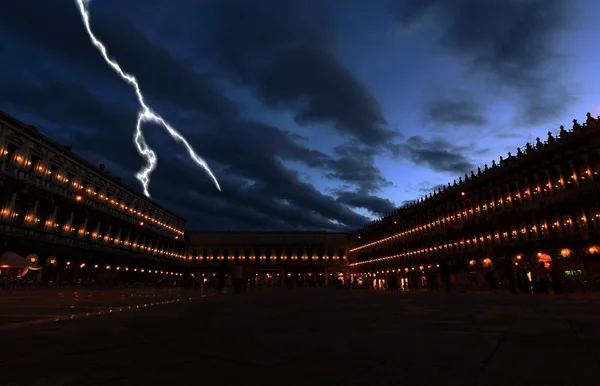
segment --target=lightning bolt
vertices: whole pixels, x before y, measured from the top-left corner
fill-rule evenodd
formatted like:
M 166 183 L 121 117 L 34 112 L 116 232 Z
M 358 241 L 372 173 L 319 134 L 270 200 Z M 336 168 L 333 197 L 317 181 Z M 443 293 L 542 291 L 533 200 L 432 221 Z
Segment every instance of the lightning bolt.
M 157 166 L 157 158 L 156 154 L 147 144 L 141 128 L 144 122 L 154 122 L 162 125 L 175 140 L 183 143 L 193 161 L 205 170 L 211 178 L 219 191 L 221 191 L 220 185 L 205 161 L 199 156 L 196 153 L 186 139 L 177 131 L 164 119 L 147 105 L 136 78 L 132 75 L 124 71 L 116 61 L 108 56 L 107 50 L 103 43 L 96 38 L 90 27 L 90 17 L 88 7 L 91 0 L 75 0 L 81 15 L 81 17 L 90 39 L 93 44 L 101 54 L 109 66 L 127 83 L 133 87 L 139 103 L 140 108 L 136 125 L 136 130 L 133 137 L 138 153 L 145 159 L 146 163 L 142 168 L 135 176 L 142 184 L 145 196 L 150 197 L 148 189 L 151 174 Z

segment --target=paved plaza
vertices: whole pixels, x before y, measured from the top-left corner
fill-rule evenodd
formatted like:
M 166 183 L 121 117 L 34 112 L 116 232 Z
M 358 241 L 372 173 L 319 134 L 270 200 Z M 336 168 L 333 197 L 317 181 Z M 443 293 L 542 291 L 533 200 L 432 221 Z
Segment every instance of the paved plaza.
M 384 385 L 599 385 L 600 333 L 600 294 L 544 296 L 485 293 L 450 294 L 436 293 L 395 293 L 339 289 L 261 290 L 241 295 L 217 295 L 202 291 L 139 289 L 98 292 L 82 290 L 0 292 L 0 385 L 157 385 L 202 384 L 221 385 L 329 385 L 333 386 Z

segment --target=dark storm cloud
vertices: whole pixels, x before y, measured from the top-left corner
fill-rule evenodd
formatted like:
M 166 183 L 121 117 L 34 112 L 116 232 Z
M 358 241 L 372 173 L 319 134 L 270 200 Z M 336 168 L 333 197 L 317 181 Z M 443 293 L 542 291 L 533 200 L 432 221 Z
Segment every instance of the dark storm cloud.
M 438 137 L 428 140 L 420 136 L 414 136 L 407 139 L 405 144 L 396 147 L 396 155 L 400 157 L 408 158 L 416 164 L 425 166 L 435 171 L 447 173 L 460 174 L 469 172 L 477 168 L 465 154 L 473 152 L 470 146 L 458 146 L 454 145 L 444 138 Z
M 388 199 L 375 196 L 362 191 L 356 191 L 352 192 L 348 191 L 342 191 L 337 194 L 337 201 L 351 207 L 362 208 L 366 209 L 375 216 L 383 216 L 395 210 L 396 208 L 395 204 Z
M 321 123 L 332 124 L 340 133 L 353 137 L 370 146 L 382 146 L 398 136 L 393 130 L 388 129 L 381 107 L 366 85 L 360 82 L 336 57 L 333 50 L 334 34 L 334 23 L 324 2 L 311 1 L 299 2 L 232 0 L 221 1 L 213 8 L 215 29 L 213 47 L 218 56 L 223 70 L 236 76 L 242 83 L 253 87 L 264 103 L 271 107 L 288 109 L 294 112 L 296 122 L 302 125 Z
M 159 163 L 150 187 L 154 199 L 178 211 L 189 219 L 191 226 L 216 229 L 232 228 L 283 229 L 338 229 L 357 228 L 369 220 L 352 211 L 339 195 L 335 198 L 302 181 L 299 173 L 286 166 L 284 162 L 293 162 L 324 172 L 329 179 L 349 184 L 367 199 L 361 206 L 375 213 L 384 209 L 390 202 L 370 195 L 389 183 L 374 164 L 377 148 L 388 143 L 395 134 L 387 129 L 378 104 L 367 89 L 323 46 L 315 51 L 305 50 L 307 46 L 290 44 L 294 37 L 303 37 L 322 43 L 326 35 L 308 22 L 296 23 L 307 27 L 306 33 L 291 28 L 287 37 L 283 32 L 270 38 L 284 42 L 281 47 L 274 43 L 268 48 L 273 54 L 260 58 L 264 52 L 259 49 L 258 70 L 248 67 L 234 73 L 258 91 L 268 105 L 293 109 L 301 123 L 328 122 L 350 137 L 347 143 L 336 148 L 332 156 L 310 149 L 303 137 L 268 125 L 244 120 L 238 113 L 236 105 L 214 87 L 210 77 L 193 70 L 195 64 L 175 59 L 163 46 L 151 41 L 128 21 L 96 11 L 92 2 L 92 27 L 123 67 L 137 76 L 143 89 L 163 114 L 178 127 L 183 127 L 196 151 L 208 161 L 223 187 L 223 193 L 217 192 L 203 172 L 188 160 L 182 148 L 172 142 L 162 129 L 149 125 L 144 128 L 150 144 L 159 154 Z M 138 106 L 132 92 L 108 67 L 89 42 L 74 5 L 70 2 L 51 4 L 37 0 L 9 3 L 0 15 L 0 41 L 12 39 L 11 51 L 4 52 L 6 60 L 0 62 L 4 76 L 0 76 L 0 88 L 10 91 L 0 94 L 0 106 L 32 116 L 33 123 L 43 122 L 42 131 L 56 137 L 47 127 L 56 128 L 75 152 L 95 163 L 104 163 L 127 183 L 139 187 L 132 174 L 143 164 L 131 141 Z M 263 76 L 268 69 L 284 83 L 286 69 L 299 72 L 301 82 L 289 84 L 289 90 Z M 307 68 L 286 61 L 284 52 L 297 55 Z M 291 9 L 282 27 L 289 27 L 295 10 Z M 250 40 L 259 47 L 264 42 L 254 38 Z M 240 53 L 251 57 L 254 53 L 246 50 Z
M 265 129 L 264 125 L 247 122 L 239 122 L 231 126 L 224 127 L 211 133 L 201 133 L 191 138 L 197 150 L 207 158 L 221 165 L 222 187 L 222 193 L 218 193 L 202 179 L 195 176 L 190 167 L 184 167 L 170 159 L 163 161 L 155 176 L 165 188 L 157 194 L 157 198 L 164 194 L 172 194 L 174 185 L 181 191 L 193 191 L 201 197 L 210 197 L 213 206 L 210 210 L 201 205 L 203 211 L 219 211 L 231 216 L 238 213 L 243 216 L 256 212 L 271 220 L 258 224 L 265 228 L 302 227 L 322 229 L 339 229 L 339 225 L 334 224 L 330 220 L 348 227 L 355 227 L 365 222 L 366 218 L 357 214 L 316 189 L 310 184 L 300 181 L 298 172 L 285 167 L 279 158 L 310 164 L 309 160 L 305 159 L 306 153 L 284 133 L 274 146 L 266 140 L 275 132 Z M 286 152 L 274 155 L 275 146 L 283 146 L 288 148 Z M 231 142 L 230 136 L 235 136 L 239 141 Z M 177 194 L 171 196 L 171 200 L 177 200 Z M 247 209 L 238 210 L 239 206 Z
M 328 161 L 325 169 L 327 171 L 326 176 L 331 179 L 350 183 L 358 187 L 361 191 L 368 192 L 378 192 L 384 187 L 392 186 L 393 184 L 385 178 L 374 164 L 374 158 L 375 152 L 371 149 L 363 147 L 353 143 L 349 143 L 335 147 L 334 154 L 338 158 L 333 158 Z
M 453 93 L 438 94 L 437 97 L 429 100 L 424 107 L 425 119 L 427 123 L 457 126 L 473 126 L 480 127 L 488 123 L 483 106 L 472 94 L 462 90 L 455 90 Z
M 13 107 L 31 112 L 49 122 L 59 122 L 61 126 L 84 128 L 91 129 L 98 132 L 105 132 L 107 127 L 118 128 L 135 128 L 137 108 L 133 105 L 130 110 L 118 109 L 113 109 L 104 101 L 100 100 L 84 86 L 80 84 L 67 83 L 42 69 L 36 71 L 35 77 L 27 78 L 21 69 L 10 68 L 8 61 L 0 62 L 0 71 L 5 75 L 0 77 L 0 89 L 11 91 L 0 93 L 0 102 L 9 108 Z M 98 117 L 104 117 L 100 121 Z
M 188 161 L 183 149 L 151 125 L 145 127 L 149 143 L 159 154 L 159 166 L 153 175 L 150 189 L 154 199 L 165 204 L 182 208 L 192 224 L 206 228 L 220 229 L 238 227 L 271 229 L 278 228 L 334 229 L 358 227 L 368 220 L 298 178 L 298 173 L 285 167 L 279 159 L 300 162 L 314 168 L 332 168 L 336 166 L 327 155 L 302 146 L 303 138 L 260 123 L 238 121 L 234 122 L 222 122 L 212 133 L 198 132 L 188 136 L 198 153 L 214 164 L 220 165 L 219 178 L 224 193 L 217 192 L 197 166 Z M 141 163 L 131 140 L 131 133 L 134 127 L 136 109 L 118 105 L 109 105 L 77 84 L 56 78 L 39 68 L 34 82 L 21 77 L 21 82 L 13 82 L 13 77 L 0 79 L 0 87 L 10 87 L 13 93 L 0 95 L 0 104 L 14 106 L 23 111 L 32 111 L 44 121 L 62 123 L 62 130 L 70 132 L 70 141 L 64 144 L 73 146 L 74 152 L 94 162 L 107 164 L 113 173 L 135 187 L 140 185 L 132 176 Z M 220 216 L 218 222 L 214 221 L 214 216 Z M 168 156 L 181 153 L 182 157 Z M 82 132 L 79 127 L 88 127 Z
M 126 20 L 109 16 L 100 12 L 92 14 L 91 23 L 95 33 L 108 47 L 109 54 L 115 58 L 125 70 L 134 73 L 142 86 L 142 90 L 156 99 L 166 99 L 182 107 L 197 109 L 209 116 L 219 118 L 226 118 L 236 113 L 235 105 L 215 89 L 208 78 L 194 71 L 192 64 L 175 60 L 167 50 L 152 43 Z M 45 55 L 62 62 L 64 76 L 79 77 L 83 71 L 90 73 L 106 82 L 111 81 L 124 88 L 123 82 L 107 65 L 91 43 L 84 28 L 77 9 L 73 1 L 22 0 L 3 4 L 0 14 L 0 32 L 40 55 Z M 91 9 L 95 10 L 95 2 L 91 2 Z
M 568 91 L 563 82 L 562 74 L 564 62 L 554 48 L 557 36 L 568 25 L 570 1 L 562 0 L 393 0 L 393 14 L 402 27 L 407 27 L 430 18 L 435 26 L 434 30 L 439 30 L 439 45 L 450 52 L 474 74 L 491 82 L 499 88 L 508 88 L 518 94 L 519 124 L 538 124 L 560 115 L 574 100 L 573 95 Z

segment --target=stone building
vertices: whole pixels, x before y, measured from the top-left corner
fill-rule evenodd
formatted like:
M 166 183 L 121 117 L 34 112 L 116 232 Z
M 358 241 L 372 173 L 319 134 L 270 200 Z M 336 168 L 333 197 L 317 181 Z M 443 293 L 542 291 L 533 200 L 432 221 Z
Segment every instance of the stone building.
M 559 268 L 565 276 L 581 283 L 595 283 L 600 277 L 600 125 L 590 115 L 583 126 L 575 121 L 572 130 L 561 128 L 560 136 L 529 144 L 512 155 L 470 173 L 425 198 L 404 207 L 354 233 L 310 232 L 186 232 L 186 221 L 130 188 L 114 177 L 101 165 L 97 167 L 40 134 L 35 127 L 26 125 L 0 111 L 0 253 L 11 252 L 10 260 L 15 261 L 15 253 L 43 269 L 43 276 L 49 280 L 155 281 L 160 277 L 171 276 L 176 279 L 210 282 L 224 265 L 242 265 L 246 278 L 257 286 L 310 286 L 346 284 L 352 276 L 381 286 L 390 275 L 396 275 L 403 287 L 424 286 L 440 264 L 450 263 L 474 274 L 493 267 L 500 273 L 542 262 Z M 0 276 L 10 268 L 0 265 Z
M 261 286 L 317 286 L 343 284 L 348 276 L 347 265 L 348 234 L 329 232 L 292 232 L 265 231 L 261 232 L 190 232 L 187 237 L 190 243 L 189 252 L 196 263 L 196 270 L 202 281 L 209 281 L 216 277 L 219 265 L 225 263 L 230 266 L 240 263 L 244 268 L 244 276 L 254 284 Z
M 590 284 L 598 281 L 600 242 L 600 124 L 588 114 L 587 122 L 581 126 L 574 120 L 573 129 L 568 131 L 561 127 L 560 135 L 556 138 L 549 133 L 545 142 L 539 139 L 505 158 L 470 173 L 425 198 L 404 207 L 350 235 L 349 262 L 353 275 L 367 279 L 375 286 L 391 275 L 396 275 L 403 286 L 414 287 L 423 286 L 441 261 L 462 265 L 470 272 L 493 267 L 501 274 L 521 265 L 531 266 L 541 261 L 559 268 L 566 277 Z
M 70 148 L 61 146 L 39 133 L 35 127 L 23 124 L 4 112 L 0 112 L 0 253 L 4 251 L 14 252 L 45 268 L 43 276 L 50 280 L 85 280 L 101 278 L 111 281 L 153 280 L 159 275 L 181 276 L 189 265 L 184 237 L 186 221 L 138 193 L 110 175 L 103 165 L 96 167 L 73 153 Z

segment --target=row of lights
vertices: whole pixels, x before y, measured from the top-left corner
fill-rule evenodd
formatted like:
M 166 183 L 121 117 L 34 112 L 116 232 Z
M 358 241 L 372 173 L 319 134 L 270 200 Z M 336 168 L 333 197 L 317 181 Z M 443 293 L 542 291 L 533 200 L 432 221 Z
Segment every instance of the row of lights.
M 467 220 L 467 211 L 461 211 L 463 212 L 458 212 L 454 215 L 448 216 L 424 225 L 416 226 L 413 228 L 379 240 L 351 249 L 350 252 L 354 252 L 371 246 L 389 241 L 395 238 L 402 237 L 409 235 L 416 234 L 417 232 L 430 230 L 433 228 L 439 227 L 456 219 L 465 221 Z M 489 205 L 484 204 L 475 208 L 475 213 L 486 212 Z M 490 201 L 489 204 L 490 209 L 494 208 L 494 201 Z M 506 197 L 506 202 L 512 202 L 512 197 Z M 514 197 L 516 201 L 520 198 L 520 194 L 516 194 Z M 527 190 L 523 193 L 526 198 L 529 194 L 529 190 Z M 498 199 L 498 204 L 501 205 L 504 203 L 502 199 Z M 473 215 L 473 209 L 469 209 L 468 214 Z M 534 194 L 538 193 L 539 188 L 534 189 Z M 465 192 L 461 192 L 461 196 L 465 196 Z M 576 175 L 572 175 L 571 178 L 575 179 Z M 580 178 L 585 180 L 585 175 Z M 589 169 L 586 174 L 590 174 Z M 597 175 L 599 173 L 595 172 L 593 173 Z M 596 215 L 596 217 L 600 217 L 600 215 Z M 396 220 L 393 224 L 397 224 Z M 359 240 L 362 236 L 358 236 Z
M 212 256 L 206 257 L 206 260 L 212 259 L 213 260 L 226 260 L 222 254 L 217 256 Z M 246 258 L 254 261 L 256 258 L 256 256 L 252 255 Z M 295 255 L 291 255 L 291 260 L 297 260 L 299 256 Z M 236 256 L 229 255 L 227 260 L 234 260 Z M 259 256 L 259 260 L 266 260 L 266 256 L 264 255 Z M 308 260 L 308 255 L 304 255 L 300 258 L 303 260 Z M 278 258 L 275 256 L 271 256 L 270 259 L 272 262 Z M 285 256 L 281 256 L 281 260 L 288 260 L 288 257 L 284 255 Z M 338 255 L 333 256 L 333 260 L 340 260 Z M 318 256 L 314 255 L 312 258 L 313 261 L 318 260 Z M 346 260 L 346 256 L 342 256 L 342 260 Z M 323 257 L 322 260 L 328 259 L 328 257 Z M 241 260 L 244 257 L 240 257 Z
M 276 273 L 275 275 L 270 273 L 265 273 L 264 275 L 268 278 L 280 277 L 280 273 Z M 319 276 L 319 277 L 323 276 L 323 272 L 321 272 L 314 276 Z M 306 275 L 310 277 L 312 277 L 314 273 L 307 273 Z M 293 273 L 287 273 L 286 275 L 287 277 L 291 277 Z M 212 275 L 214 278 L 217 274 L 218 273 L 214 272 L 213 271 Z M 297 276 L 300 277 L 304 274 L 298 272 Z M 260 273 L 256 273 L 254 277 L 259 277 Z M 329 272 L 329 276 L 333 276 L 334 274 Z M 201 275 L 203 278 L 205 275 L 203 272 Z M 338 273 L 338 275 L 340 274 L 342 273 Z
M 371 259 L 365 261 L 353 263 L 349 266 L 353 266 L 398 258 L 408 257 L 431 252 L 435 252 L 455 246 L 461 245 L 462 247 L 465 243 L 471 247 L 471 240 L 472 240 L 474 246 L 477 246 L 477 237 L 473 237 L 472 239 L 468 239 L 452 243 L 442 244 L 431 247 L 407 252 L 380 258 Z M 563 225 L 567 226 L 572 223 L 570 219 L 564 222 Z M 500 233 L 495 233 L 493 238 L 498 239 L 500 238 Z M 554 228 L 560 225 L 557 221 L 551 226 Z M 542 223 L 541 228 L 545 230 L 548 227 Z M 508 237 L 508 232 L 503 232 L 503 237 Z M 479 237 L 480 242 L 484 242 L 484 236 Z M 486 238 L 491 241 L 492 236 L 488 234 Z M 586 220 L 585 215 L 580 219 L 585 222 Z M 532 232 L 537 229 L 534 225 L 531 229 Z M 521 228 L 522 233 L 525 233 L 525 228 Z M 513 236 L 516 236 L 516 231 L 512 231 Z M 600 219 L 600 213 L 595 216 Z
M 111 204 L 123 210 L 123 211 L 131 213 L 154 224 L 156 226 L 162 227 L 180 235 L 184 235 L 184 232 L 164 222 L 135 209 L 108 197 L 103 194 L 99 194 L 99 199 L 107 201 Z M 97 192 L 93 191 L 93 190 L 89 188 L 85 191 L 92 195 L 97 195 Z M 82 201 L 83 199 L 82 195 L 77 195 L 75 198 L 76 201 Z M 141 221 L 139 225 L 143 226 L 145 222 Z M 179 235 L 174 237 L 178 239 Z M 79 186 L 83 188 L 80 184 Z
M 403 269 L 402 268 L 394 269 L 383 270 L 374 272 L 364 272 L 356 273 L 351 275 L 352 277 L 365 275 L 370 277 L 382 274 L 397 273 L 403 273 L 401 272 L 407 273 L 410 271 L 415 271 L 417 267 L 413 266 L 409 268 L 407 267 Z M 418 268 L 419 271 L 424 272 L 425 270 L 425 266 L 420 265 Z M 434 267 L 431 265 L 427 265 L 426 269 L 430 270 Z M 439 264 L 436 264 L 436 268 L 439 268 Z
M 91 234 L 91 239 L 102 239 L 107 242 L 112 240 L 116 245 L 122 244 L 125 246 L 129 246 L 150 252 L 181 259 L 185 258 L 184 255 L 166 251 L 163 249 L 149 247 L 141 244 L 129 242 L 128 240 L 122 240 L 118 238 L 112 238 L 108 235 L 102 235 L 95 232 Z M 11 212 L 7 209 L 3 209 L 0 213 L 3 217 L 17 217 L 20 215 L 15 212 Z M 25 218 L 25 222 L 30 223 L 37 223 L 41 221 L 39 218 L 35 218 L 28 214 Z M 76 230 L 76 228 L 72 227 L 68 224 L 65 224 L 62 229 L 66 234 Z M 52 227 L 58 228 L 59 224 L 49 220 L 44 223 L 47 228 Z M 90 235 L 90 232 L 80 227 L 78 234 L 79 236 Z
M 104 236 L 99 233 L 93 232 L 91 235 L 91 239 L 103 240 L 106 242 L 112 242 L 117 245 L 129 246 L 132 248 L 138 248 L 145 251 L 159 254 L 171 257 L 184 259 L 186 256 L 179 254 L 165 251 L 164 249 L 155 248 L 126 240 L 122 240 L 118 238 L 113 238 L 108 235 L 104 235 Z M 77 232 L 80 236 L 84 234 L 86 235 L 90 235 L 90 232 L 85 230 L 82 228 Z M 68 225 L 65 225 L 65 231 L 68 231 Z M 75 228 L 71 228 L 71 230 L 75 231 Z
M 110 203 L 121 208 L 121 209 L 125 211 L 129 210 L 130 213 L 134 213 L 140 217 L 145 219 L 156 225 L 169 230 L 179 235 L 184 235 L 183 231 L 172 226 L 164 222 L 141 212 L 128 207 L 124 203 L 119 204 L 116 200 L 110 198 Z M 15 158 L 16 162 L 29 167 L 33 162 L 25 160 L 21 155 L 17 155 Z M 39 173 L 47 175 L 52 174 L 51 170 L 47 169 L 40 165 L 36 168 Z M 69 179 L 61 174 L 57 174 L 56 180 L 62 183 L 68 183 Z M 71 185 L 75 188 L 83 190 L 84 186 L 75 181 L 72 181 Z M 98 193 L 87 187 L 86 192 L 91 195 L 97 195 Z M 8 150 L 0 150 L 0 154 L 4 155 L 8 154 Z M 109 198 L 100 193 L 100 199 L 109 200 Z M 80 201 L 83 197 L 77 196 L 76 200 Z
M 377 271 L 374 274 L 361 272 L 361 273 L 354 274 L 351 276 L 359 275 L 363 275 L 374 276 L 379 274 L 383 274 L 396 273 L 396 269 L 389 270 L 385 270 Z M 573 253 L 569 248 L 564 248 L 559 251 L 560 255 L 564 258 L 568 258 Z M 587 249 L 587 253 L 594 254 L 600 254 L 600 247 L 596 246 L 592 246 Z M 538 259 L 542 259 L 545 255 L 547 259 L 551 260 L 548 254 L 539 251 L 536 255 Z M 484 258 L 481 263 L 485 266 L 489 266 L 492 262 L 490 258 Z M 523 255 L 517 255 L 514 263 L 517 267 L 523 258 Z M 474 267 L 478 264 L 476 260 L 470 260 L 468 264 L 470 267 Z M 422 265 L 418 267 L 419 271 L 423 272 L 426 268 Z M 404 268 L 404 272 L 408 273 L 410 268 Z M 432 269 L 432 265 L 427 265 L 427 269 Z M 398 273 L 402 273 L 402 269 L 397 269 Z M 414 265 L 410 270 L 415 271 Z M 436 267 L 439 268 L 439 264 L 436 264 Z M 548 263 L 547 261 L 544 262 Z
M 139 270 L 140 273 L 168 275 L 175 276 L 183 276 L 183 274 L 181 273 L 169 271 L 147 269 L 141 268 Z M 130 271 L 129 266 L 121 268 L 120 266 L 116 266 L 115 269 L 117 271 Z M 69 261 L 65 262 L 65 267 L 69 268 L 73 264 Z M 80 269 L 84 269 L 86 267 L 86 263 L 81 263 L 79 266 Z M 104 267 L 107 271 L 112 269 L 111 265 L 106 265 Z M 94 264 L 93 269 L 99 269 L 99 264 Z M 131 271 L 136 272 L 138 272 L 138 268 L 133 268 Z

